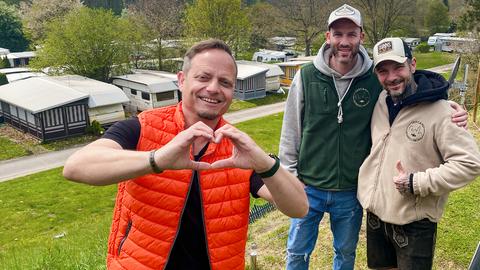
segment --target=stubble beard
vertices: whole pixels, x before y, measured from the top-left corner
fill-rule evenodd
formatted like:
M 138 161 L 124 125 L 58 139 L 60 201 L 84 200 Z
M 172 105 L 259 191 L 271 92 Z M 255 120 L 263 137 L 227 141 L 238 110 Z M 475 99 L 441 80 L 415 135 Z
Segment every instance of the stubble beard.
M 360 43 L 358 43 L 358 44 L 351 47 L 351 53 L 349 57 L 347 58 L 339 57 L 340 51 L 337 46 L 332 46 L 332 52 L 336 60 L 337 58 L 340 64 L 348 64 L 352 63 L 352 62 L 358 54 L 359 52 Z M 347 47 L 350 48 L 350 46 Z M 347 46 L 342 46 L 345 47 Z

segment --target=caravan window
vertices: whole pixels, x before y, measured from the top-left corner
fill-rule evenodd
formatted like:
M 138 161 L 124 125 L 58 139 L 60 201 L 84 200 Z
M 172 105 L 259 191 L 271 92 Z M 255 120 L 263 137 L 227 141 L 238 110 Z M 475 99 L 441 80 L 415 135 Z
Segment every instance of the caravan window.
M 137 93 L 137 91 L 133 89 L 130 89 L 130 93 L 133 95 L 136 95 Z
M 145 92 L 141 92 L 142 99 L 146 100 L 150 100 L 150 94 Z
M 166 101 L 174 99 L 174 91 L 168 91 L 166 92 L 156 93 L 156 100 L 159 101 Z
M 257 60 L 255 61 L 259 62 L 262 62 L 263 58 L 262 56 L 257 56 Z

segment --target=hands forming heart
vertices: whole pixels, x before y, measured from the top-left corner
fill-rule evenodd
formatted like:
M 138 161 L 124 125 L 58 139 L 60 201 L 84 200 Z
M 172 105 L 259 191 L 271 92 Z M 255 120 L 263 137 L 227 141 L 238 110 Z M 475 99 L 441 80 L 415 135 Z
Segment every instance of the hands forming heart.
M 273 161 L 247 134 L 228 124 L 214 131 L 208 126 L 202 122 L 198 122 L 177 135 L 167 144 L 155 152 L 155 161 L 162 170 L 188 169 L 199 170 L 229 168 L 236 167 L 234 168 L 252 169 L 256 171 L 266 171 L 273 165 Z M 190 159 L 190 154 L 191 148 L 195 154 L 208 142 L 219 143 L 224 137 L 229 138 L 232 142 L 234 146 L 232 157 L 223 160 L 219 160 L 213 163 L 199 162 Z

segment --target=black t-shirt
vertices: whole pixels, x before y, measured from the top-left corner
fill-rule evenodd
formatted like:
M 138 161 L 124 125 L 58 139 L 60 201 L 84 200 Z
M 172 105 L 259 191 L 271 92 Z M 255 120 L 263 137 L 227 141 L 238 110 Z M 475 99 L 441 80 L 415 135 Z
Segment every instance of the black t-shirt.
M 180 224 L 180 228 L 168 261 L 166 269 L 171 270 L 210 269 L 207 252 L 203 219 L 197 172 L 195 171 L 193 176 L 192 182 Z M 123 149 L 135 150 L 139 140 L 141 127 L 138 118 L 131 118 L 116 123 L 107 130 L 103 137 L 109 139 L 113 140 L 121 145 Z M 250 193 L 256 198 L 258 198 L 257 192 L 263 185 L 263 180 L 254 172 L 250 178 Z M 194 159 L 199 160 L 206 150 L 205 146 L 200 153 Z

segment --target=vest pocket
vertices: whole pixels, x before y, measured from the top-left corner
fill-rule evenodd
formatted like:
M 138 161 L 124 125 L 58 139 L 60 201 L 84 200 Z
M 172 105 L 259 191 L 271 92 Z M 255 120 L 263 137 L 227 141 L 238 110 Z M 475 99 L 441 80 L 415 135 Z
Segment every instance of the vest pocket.
M 125 229 L 125 233 L 119 244 L 117 252 L 117 256 L 119 256 L 123 245 L 128 236 L 129 233 L 132 226 L 132 221 L 130 220 L 129 219 L 126 230 Z
M 308 104 L 306 108 L 311 114 L 326 114 L 331 113 L 334 109 L 332 104 L 335 104 L 335 97 L 331 95 L 330 91 L 323 85 L 319 83 L 311 83 L 310 86 L 311 89 L 314 89 L 314 91 L 307 91 L 305 98 L 305 104 Z

